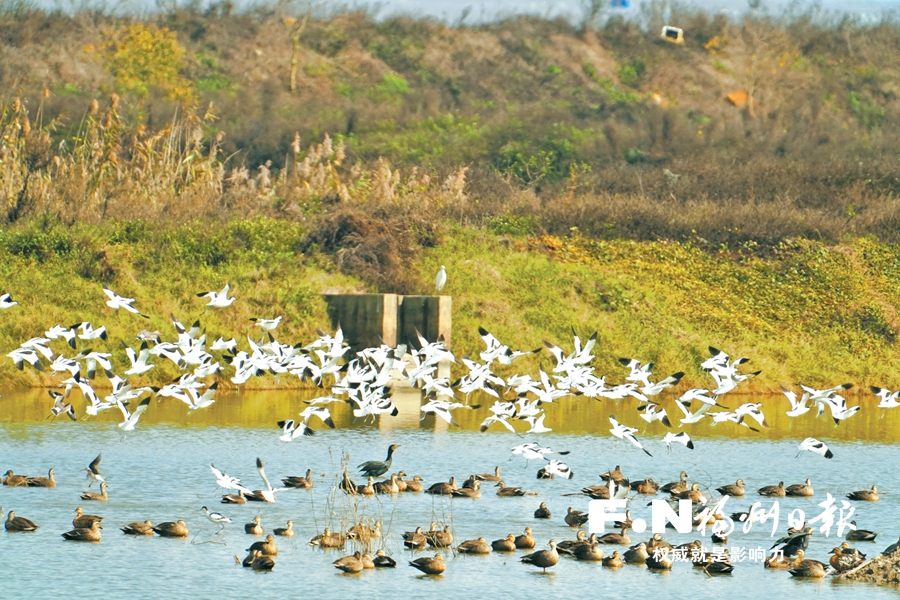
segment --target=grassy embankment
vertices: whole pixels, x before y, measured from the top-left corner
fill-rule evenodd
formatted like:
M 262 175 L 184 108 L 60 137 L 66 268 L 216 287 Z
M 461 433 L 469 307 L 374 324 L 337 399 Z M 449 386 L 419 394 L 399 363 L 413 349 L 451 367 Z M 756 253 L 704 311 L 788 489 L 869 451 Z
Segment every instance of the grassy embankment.
M 251 330 L 247 318 L 285 313 L 282 341 L 306 340 L 326 322 L 320 292 L 360 290 L 427 294 L 439 264 L 447 264 L 455 307 L 454 349 L 459 355 L 478 351 L 477 325 L 483 325 L 514 346 L 533 349 L 546 340 L 567 344 L 573 324 L 583 337 L 599 330 L 597 367 L 617 382 L 618 355 L 654 360 L 659 373 L 687 369 L 691 384 L 707 383 L 697 367 L 708 343 L 750 357 L 764 373 L 752 386 L 770 390 L 792 382 L 900 385 L 896 358 L 900 205 L 896 122 L 900 115 L 900 96 L 895 91 L 900 25 L 890 20 L 868 25 L 803 17 L 784 22 L 757 15 L 736 22 L 676 10 L 671 17 L 688 35 L 683 47 L 658 40 L 660 15 L 650 7 L 639 22 L 587 21 L 580 25 L 524 17 L 472 28 L 405 19 L 376 22 L 357 12 L 299 21 L 280 9 L 231 13 L 224 4 L 203 13 L 183 8 L 143 20 L 41 12 L 16 5 L 0 15 L 0 81 L 8 91 L 0 104 L 0 199 L 5 223 L 0 240 L 0 282 L 23 304 L 0 315 L 0 347 L 7 350 L 54 324 L 89 320 L 111 328 L 110 350 L 122 361 L 121 343 L 144 327 L 169 332 L 169 313 L 187 322 L 201 315 L 210 335 L 242 336 Z M 204 313 L 196 292 L 220 287 L 228 280 L 241 300 L 226 311 Z M 152 320 L 111 312 L 103 303 L 101 283 L 132 297 Z M 9 385 L 48 381 L 3 362 L 0 374 Z M 749 102 L 739 109 L 723 100 L 735 88 L 748 91 Z M 150 379 L 163 382 L 175 373 L 161 368 Z M 289 82 L 292 52 L 297 69 Z
M 615 358 L 629 355 L 657 363 L 657 373 L 686 369 L 690 385 L 707 385 L 707 377 L 697 368 L 710 344 L 753 359 L 749 367 L 764 371 L 751 387 L 756 390 L 777 390 L 777 384 L 854 382 L 860 384 L 899 385 L 896 341 L 898 320 L 894 307 L 900 300 L 900 248 L 862 239 L 836 248 L 805 241 L 782 244 L 775 257 L 765 259 L 704 252 L 687 244 L 620 241 L 598 242 L 584 239 L 506 235 L 448 223 L 441 226 L 439 244 L 420 251 L 403 272 L 409 292 L 429 293 L 438 265 L 445 264 L 450 275 L 446 291 L 454 300 L 454 352 L 473 355 L 481 348 L 476 327 L 483 325 L 515 348 L 535 348 L 544 340 L 570 345 L 573 325 L 583 338 L 598 330 L 596 367 L 614 383 L 623 373 Z M 248 317 L 286 315 L 278 339 L 293 343 L 311 340 L 314 328 L 328 325 L 320 292 L 368 290 L 373 285 L 341 273 L 333 256 L 311 249 L 303 253 L 305 227 L 281 221 L 260 219 L 236 221 L 212 229 L 199 223 L 172 228 L 133 223 L 103 227 L 52 227 L 42 233 L 36 225 L 2 233 L 0 244 L 0 279 L 21 305 L 0 314 L 0 347 L 4 352 L 54 324 L 88 320 L 110 328 L 110 341 L 90 344 L 96 349 L 109 350 L 124 363 L 121 341 L 133 342 L 133 335 L 144 326 L 174 337 L 168 317 L 172 313 L 185 323 L 199 317 L 210 337 L 255 335 Z M 106 308 L 100 282 L 137 299 L 137 306 L 152 317 L 149 322 L 132 314 Z M 239 298 L 229 309 L 203 311 L 203 301 L 193 293 L 219 287 L 228 280 Z M 30 371 L 20 374 L 5 360 L 0 369 L 6 384 L 49 382 Z M 170 366 L 149 373 L 151 381 L 164 381 L 176 373 Z M 265 379 L 265 385 L 295 385 L 295 381 Z M 547 368 L 551 361 L 545 352 L 539 359 Z M 516 368 L 534 368 L 525 359 Z

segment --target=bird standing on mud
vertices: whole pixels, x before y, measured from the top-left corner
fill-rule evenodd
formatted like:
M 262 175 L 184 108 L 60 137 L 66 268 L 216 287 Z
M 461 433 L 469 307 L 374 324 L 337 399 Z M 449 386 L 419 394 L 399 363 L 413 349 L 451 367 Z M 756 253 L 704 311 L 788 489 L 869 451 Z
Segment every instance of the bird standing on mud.
M 359 471 L 364 475 L 376 477 L 382 475 L 388 471 L 391 465 L 393 452 L 400 446 L 396 444 L 392 444 L 388 449 L 386 459 L 383 461 L 368 461 L 363 463 L 358 466 Z

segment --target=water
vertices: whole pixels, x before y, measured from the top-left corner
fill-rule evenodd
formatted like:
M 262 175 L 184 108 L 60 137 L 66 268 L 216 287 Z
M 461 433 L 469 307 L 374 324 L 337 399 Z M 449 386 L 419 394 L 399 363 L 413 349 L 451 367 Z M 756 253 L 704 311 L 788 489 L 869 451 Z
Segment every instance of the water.
M 696 451 L 678 447 L 668 454 L 660 441 L 665 428 L 657 423 L 639 435 L 654 457 L 608 435 L 610 403 L 568 399 L 547 408 L 547 423 L 555 432 L 532 439 L 570 453 L 565 459 L 576 475 L 572 480 L 537 481 L 537 463 L 510 459 L 509 449 L 524 440 L 506 431 L 480 433 L 476 430 L 487 409 L 456 412 L 463 428 L 450 431 L 441 423 L 417 418 L 415 396 L 397 394 L 402 415 L 373 424 L 354 422 L 347 411 L 337 406 L 338 429 L 287 444 L 278 441 L 274 422 L 297 412 L 305 395 L 295 392 L 223 394 L 213 408 L 191 415 L 175 400 L 152 405 L 137 428 L 123 439 L 112 410 L 91 421 L 45 421 L 50 399 L 42 391 L 6 392 L 0 400 L 0 469 L 37 476 L 55 467 L 59 484 L 56 489 L 0 488 L 0 504 L 42 526 L 33 534 L 0 533 L 4 569 L 0 570 L 0 589 L 26 585 L 34 597 L 90 595 L 207 598 L 224 595 L 283 596 L 288 589 L 310 596 L 417 597 L 466 594 L 574 595 L 588 589 L 597 596 L 639 589 L 676 597 L 719 598 L 724 594 L 743 596 L 750 585 L 757 596 L 783 597 L 803 592 L 826 598 L 865 594 L 875 598 L 896 596 L 893 590 L 842 582 L 795 580 L 783 571 L 765 571 L 759 562 L 738 562 L 733 576 L 710 577 L 684 563 L 663 574 L 632 565 L 615 572 L 596 564 L 564 559 L 546 575 L 517 561 L 525 553 L 451 557 L 443 577 L 425 577 L 405 564 L 417 555 L 402 549 L 399 533 L 436 521 L 451 523 L 457 541 L 484 536 L 489 542 L 531 526 L 540 547 L 550 539 L 573 539 L 576 531 L 563 523 L 567 505 L 586 511 L 589 498 L 560 496 L 600 482 L 596 475 L 618 465 L 632 479 L 651 477 L 660 482 L 673 481 L 683 469 L 705 489 L 744 479 L 748 491 L 784 480 L 787 485 L 811 478 L 817 495 L 811 499 L 780 499 L 779 535 L 787 530 L 787 513 L 798 507 L 815 517 L 827 491 L 836 497 L 876 484 L 886 490 L 898 490 L 897 474 L 883 467 L 896 459 L 900 413 L 882 415 L 867 398 L 860 413 L 839 427 L 809 414 L 792 421 L 783 415 L 788 403 L 782 398 L 763 399 L 771 429 L 757 434 L 728 424 L 693 426 Z M 435 498 L 423 493 L 355 500 L 331 492 L 345 452 L 351 465 L 383 457 L 389 443 L 400 444 L 392 469 L 422 475 L 429 484 L 455 475 L 457 481 L 500 465 L 505 483 L 540 492 L 540 497 L 498 498 L 488 483 L 480 500 Z M 305 544 L 328 523 L 336 530 L 344 520 L 383 517 L 388 534 L 380 542 L 399 562 L 398 568 L 349 576 L 338 573 L 329 563 L 351 551 L 320 551 Z M 255 490 L 261 486 L 253 461 L 259 456 L 272 482 L 313 469 L 315 489 L 282 491 L 275 504 L 220 505 L 210 462 Z M 275 538 L 280 550 L 274 572 L 259 575 L 234 563 L 257 538 L 243 533 L 243 525 L 258 513 L 267 532 L 293 519 L 296 538 Z M 900 493 L 886 493 L 878 503 L 853 503 L 859 526 L 881 532 L 878 542 L 854 544 L 872 555 L 896 540 L 900 529 Z M 99 544 L 64 542 L 59 534 L 71 528 L 71 512 L 78 506 L 105 517 L 103 539 Z M 134 521 L 160 522 L 182 518 L 192 532 L 187 540 L 124 536 L 117 528 Z M 109 478 L 109 503 L 80 501 L 79 492 L 88 490 L 82 469 L 102 451 L 101 471 Z M 771 525 L 755 525 L 750 533 L 733 532 L 727 547 L 769 548 Z M 825 440 L 836 454 L 832 461 L 807 453 L 795 459 L 798 441 L 809 435 Z M 839 541 L 833 528 L 830 538 L 816 531 L 807 554 L 822 561 Z M 204 504 L 234 519 L 219 538 L 199 508 Z M 745 499 L 731 499 L 728 509 L 744 509 L 758 499 L 768 508 L 772 501 L 749 493 Z M 624 404 L 613 410 L 621 421 L 634 425 L 643 422 Z M 552 520 L 535 520 L 531 514 L 542 500 L 554 511 Z M 651 518 L 642 496 L 629 504 L 633 517 Z M 665 539 L 678 544 L 701 537 L 668 530 Z M 630 533 L 635 542 L 650 535 Z

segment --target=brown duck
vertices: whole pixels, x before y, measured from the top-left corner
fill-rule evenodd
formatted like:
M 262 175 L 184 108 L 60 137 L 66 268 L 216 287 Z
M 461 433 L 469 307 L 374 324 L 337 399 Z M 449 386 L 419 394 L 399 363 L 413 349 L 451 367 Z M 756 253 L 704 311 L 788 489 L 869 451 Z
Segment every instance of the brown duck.
M 363 568 L 362 556 L 361 552 L 357 551 L 352 555 L 343 557 L 334 561 L 332 565 L 343 572 L 348 573 L 358 573 L 362 571 L 364 567 Z
M 523 549 L 531 549 L 535 547 L 535 541 L 532 535 L 532 531 L 531 527 L 526 527 L 523 534 L 515 537 L 514 541 L 516 548 Z
M 604 558 L 602 561 L 602 566 L 615 569 L 620 568 L 625 565 L 620 555 L 619 551 L 614 551 L 612 556 Z
M 786 493 L 784 483 L 783 481 L 776 486 L 766 486 L 758 490 L 758 494 L 762 496 L 771 497 L 785 497 Z
M 332 533 L 328 527 L 326 527 L 323 533 L 316 536 L 309 541 L 309 545 L 319 546 L 321 548 L 343 548 L 346 542 L 347 536 L 337 533 Z
M 874 484 L 870 490 L 861 490 L 852 492 L 846 496 L 849 499 L 859 501 L 866 501 L 875 502 L 880 499 L 876 486 Z
M 425 547 L 427 543 L 427 539 L 421 527 L 417 527 L 414 532 L 407 532 L 402 534 L 404 546 L 413 549 L 421 549 Z
M 449 525 L 445 525 L 442 531 L 430 531 L 425 534 L 429 546 L 440 548 L 448 547 L 452 546 L 453 538 Z
M 541 568 L 546 572 L 546 569 L 555 566 L 559 560 L 559 555 L 556 549 L 556 544 L 554 540 L 549 540 L 550 549 L 536 552 L 523 556 L 520 561 L 527 564 L 531 564 Z
M 584 512 L 575 510 L 571 507 L 567 507 L 567 513 L 564 519 L 567 525 L 573 527 L 579 527 L 584 525 L 588 520 L 588 514 Z
M 541 502 L 539 508 L 535 510 L 534 514 L 534 518 L 545 519 L 551 518 L 551 512 L 547 506 L 545 502 Z
M 659 488 L 659 491 L 665 493 L 678 493 L 689 489 L 687 482 L 688 475 L 686 471 L 682 471 L 679 477 L 679 481 L 666 484 Z
M 275 565 L 274 559 L 269 556 L 264 555 L 258 551 L 253 551 L 251 554 L 252 559 L 249 567 L 256 571 L 271 571 Z
M 516 538 L 514 534 L 510 533 L 506 538 L 499 539 L 492 542 L 491 546 L 494 551 L 501 552 L 512 552 L 517 549 L 516 542 Z
M 388 481 L 380 481 L 376 483 L 372 484 L 374 492 L 377 494 L 387 494 L 394 495 L 399 493 L 400 491 L 397 481 L 397 475 L 393 473 Z
M 452 492 L 456 489 L 455 478 L 451 477 L 448 482 L 443 482 L 435 483 L 426 490 L 426 493 L 438 495 L 452 495 Z
M 120 528 L 124 534 L 131 535 L 138 535 L 151 536 L 155 534 L 152 524 L 149 520 L 142 522 L 134 522 Z
M 286 487 L 302 489 L 312 489 L 313 485 L 313 481 L 311 475 L 311 469 L 307 469 L 306 476 L 289 476 L 282 479 L 282 483 Z
M 61 534 L 64 539 L 70 541 L 78 541 L 97 542 L 101 541 L 101 526 L 99 522 L 95 521 L 90 528 L 76 528 L 68 532 Z
M 184 538 L 189 535 L 188 527 L 182 519 L 174 522 L 164 522 L 152 527 L 154 532 L 163 537 L 169 537 Z
M 440 553 L 436 553 L 434 557 L 425 557 L 409 562 L 409 565 L 428 575 L 437 575 L 443 573 L 446 567 L 443 557 Z
M 237 504 L 241 505 L 246 504 L 247 501 L 243 490 L 239 490 L 238 494 L 227 494 L 222 496 L 221 503 L 226 504 Z
M 785 496 L 794 497 L 811 497 L 814 495 L 814 491 L 811 485 L 811 481 L 808 477 L 803 484 L 794 484 L 785 488 Z
M 264 556 L 277 556 L 278 552 L 278 549 L 275 543 L 273 534 L 269 534 L 264 541 L 258 541 L 253 543 L 247 550 L 250 552 L 257 550 Z
M 468 540 L 463 542 L 457 546 L 457 550 L 459 553 L 470 554 L 490 554 L 492 549 L 490 545 L 486 542 L 485 538 L 481 537 L 476 540 Z
M 608 533 L 601 536 L 597 539 L 598 543 L 614 545 L 627 545 L 631 543 L 630 539 L 627 535 L 628 527 L 622 527 L 620 533 Z
M 35 487 L 54 488 L 56 487 L 56 483 L 54 475 L 55 471 L 51 468 L 48 473 L 48 477 L 28 477 L 25 484 L 29 487 Z
M 5 530 L 12 532 L 29 532 L 36 531 L 39 527 L 34 522 L 27 518 L 15 516 L 14 511 L 10 510 L 7 516 L 7 519 L 5 523 Z
M 107 489 L 107 485 L 104 481 L 100 485 L 100 493 L 87 491 L 81 494 L 81 499 L 88 501 L 99 501 L 104 502 L 108 501 Z
M 75 516 L 72 522 L 74 528 L 90 528 L 94 521 L 102 522 L 103 518 L 104 517 L 84 514 L 81 508 L 79 506 L 74 512 Z
M 288 537 L 292 537 L 296 534 L 293 529 L 293 525 L 291 520 L 288 520 L 285 528 L 275 528 L 272 532 L 277 536 Z
M 716 488 L 717 492 L 722 495 L 727 495 L 733 497 L 743 497 L 745 492 L 744 485 L 744 481 L 741 479 L 737 479 L 735 484 L 729 484 Z
M 452 491 L 452 497 L 466 497 L 474 499 L 477 499 L 481 497 L 481 482 L 477 480 L 473 480 L 472 488 L 460 488 Z
M 496 486 L 498 488 L 497 495 L 501 497 L 519 497 L 529 495 L 540 495 L 536 492 L 527 491 L 519 487 L 507 487 L 503 481 L 499 481 Z
M 15 475 L 12 470 L 8 470 L 4 476 L 3 485 L 10 487 L 26 486 L 28 477 L 21 475 Z
M 826 565 L 818 561 L 804 558 L 804 554 L 803 550 L 797 550 L 797 559 L 793 567 L 788 570 L 790 574 L 795 577 L 806 578 L 823 578 L 826 574 Z
M 415 475 L 411 481 L 406 481 L 406 492 L 421 492 L 425 489 L 422 483 L 423 480 L 421 476 Z
M 499 466 L 496 466 L 493 474 L 479 474 L 475 475 L 475 479 L 482 481 L 487 481 L 494 482 L 501 481 L 500 470 Z
M 261 525 L 261 517 L 258 515 L 254 516 L 251 522 L 245 524 L 244 529 L 245 529 L 245 533 L 255 535 L 263 535 L 264 531 Z

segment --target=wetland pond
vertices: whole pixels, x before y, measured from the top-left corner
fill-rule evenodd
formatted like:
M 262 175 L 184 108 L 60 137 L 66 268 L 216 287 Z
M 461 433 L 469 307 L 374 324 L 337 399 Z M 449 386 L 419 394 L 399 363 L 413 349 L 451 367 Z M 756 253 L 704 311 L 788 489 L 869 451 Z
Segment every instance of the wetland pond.
M 812 479 L 813 498 L 781 498 L 777 537 L 772 537 L 771 521 L 743 533 L 738 524 L 725 548 L 767 549 L 788 529 L 787 514 L 798 507 L 810 518 L 823 512 L 820 506 L 830 491 L 839 509 L 847 493 L 876 485 L 885 492 L 878 503 L 852 502 L 859 527 L 880 532 L 877 542 L 852 544 L 872 557 L 897 539 L 900 529 L 900 472 L 894 468 L 900 449 L 900 412 L 875 409 L 876 400 L 862 396 L 860 413 L 838 426 L 812 412 L 793 420 L 784 415 L 789 403 L 781 396 L 761 398 L 770 428 L 756 433 L 730 423 L 686 425 L 697 448 L 692 451 L 674 443 L 670 453 L 661 440 L 667 429 L 657 422 L 637 432 L 652 457 L 609 434 L 609 414 L 631 426 L 645 425 L 629 403 L 576 399 L 545 406 L 550 433 L 520 437 L 505 430 L 478 432 L 491 398 L 478 410 L 455 412 L 459 428 L 420 418 L 418 393 L 398 392 L 394 397 L 401 414 L 372 421 L 355 420 L 346 404 L 331 404 L 337 429 L 318 428 L 318 435 L 283 443 L 275 421 L 296 416 L 305 400 L 322 394 L 300 391 L 221 393 L 212 407 L 191 414 L 177 400 L 154 401 L 135 430 L 124 436 L 116 426 L 119 411 L 108 411 L 87 421 L 47 420 L 51 401 L 44 390 L 6 390 L 0 399 L 0 469 L 40 477 L 54 467 L 58 484 L 54 489 L 0 487 L 0 505 L 39 524 L 37 533 L 0 533 L 0 588 L 25 590 L 32 597 L 297 597 L 422 597 L 475 596 L 560 597 L 647 594 L 663 597 L 793 597 L 802 594 L 819 598 L 896 597 L 897 590 L 843 581 L 794 579 L 785 571 L 764 570 L 760 561 L 735 561 L 734 574 L 711 577 L 681 561 L 668 573 L 630 565 L 615 570 L 565 557 L 546 574 L 517 560 L 529 551 L 466 557 L 444 549 L 448 567 L 442 577 L 423 576 L 406 562 L 435 552 L 404 550 L 400 534 L 435 521 L 451 525 L 455 541 L 484 537 L 489 542 L 532 526 L 539 550 L 552 540 L 575 539 L 576 530 L 563 523 L 567 507 L 588 510 L 589 497 L 561 495 L 602 482 L 597 475 L 618 466 L 632 481 L 649 477 L 660 483 L 675 481 L 682 469 L 706 492 L 741 478 L 746 482 L 747 496 L 729 500 L 725 513 L 746 509 L 757 500 L 768 509 L 774 500 L 757 496 L 754 490 L 783 481 L 788 485 Z M 428 484 L 500 468 L 505 484 L 539 492 L 539 496 L 499 498 L 492 483 L 485 483 L 480 500 L 409 493 L 353 499 L 335 490 L 345 456 L 356 482 L 363 483 L 354 466 L 366 460 L 382 460 L 389 444 L 399 445 L 391 470 L 421 475 Z M 336 529 L 381 518 L 385 533 L 370 549 L 382 548 L 398 561 L 398 567 L 345 576 L 330 563 L 356 549 L 322 551 L 306 543 L 326 526 Z M 274 504 L 223 505 L 210 463 L 254 489 L 262 487 L 254 462 L 259 456 L 274 486 L 285 476 L 313 472 L 314 488 L 281 491 Z M 242 526 L 258 514 L 266 533 L 292 519 L 296 538 L 275 538 L 279 551 L 273 572 L 258 574 L 235 563 L 258 538 L 244 533 Z M 538 462 L 511 456 L 510 449 L 528 440 L 571 453 L 562 457 L 575 474 L 572 479 L 537 480 Z M 64 542 L 60 534 L 71 529 L 72 512 L 77 507 L 105 518 L 101 543 Z M 147 519 L 155 523 L 183 519 L 191 530 L 188 539 L 125 536 L 118 527 Z M 84 468 L 100 452 L 110 499 L 104 503 L 79 500 L 79 493 L 88 489 Z M 834 526 L 827 537 L 816 527 L 806 556 L 826 562 L 831 549 L 841 543 Z M 796 458 L 798 442 L 809 435 L 825 441 L 836 455 L 830 461 L 808 452 Z M 220 534 L 200 509 L 204 505 L 233 519 Z M 631 516 L 650 520 L 649 500 L 661 495 L 630 500 Z M 682 535 L 669 528 L 664 537 L 675 545 L 704 537 L 697 532 Z M 543 500 L 554 514 L 550 520 L 534 519 L 533 512 Z M 650 538 L 650 531 L 629 534 L 634 543 Z M 749 400 L 735 395 L 727 406 Z M 606 555 L 627 546 L 606 546 Z M 704 545 L 712 548 L 707 530 Z

